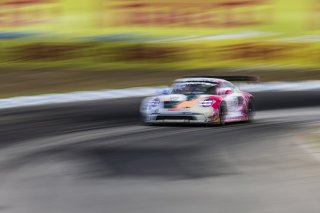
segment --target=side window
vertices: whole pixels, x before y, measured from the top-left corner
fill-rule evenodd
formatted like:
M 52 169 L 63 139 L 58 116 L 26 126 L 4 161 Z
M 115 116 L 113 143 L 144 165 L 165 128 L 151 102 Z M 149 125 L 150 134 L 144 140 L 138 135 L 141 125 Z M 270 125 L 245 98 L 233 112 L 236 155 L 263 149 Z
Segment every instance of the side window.
M 209 87 L 207 90 L 207 94 L 216 95 L 217 95 L 217 86 L 211 86 L 213 87 Z
M 234 89 L 235 87 L 232 83 L 228 82 L 223 82 L 222 84 L 222 88 L 230 88 Z

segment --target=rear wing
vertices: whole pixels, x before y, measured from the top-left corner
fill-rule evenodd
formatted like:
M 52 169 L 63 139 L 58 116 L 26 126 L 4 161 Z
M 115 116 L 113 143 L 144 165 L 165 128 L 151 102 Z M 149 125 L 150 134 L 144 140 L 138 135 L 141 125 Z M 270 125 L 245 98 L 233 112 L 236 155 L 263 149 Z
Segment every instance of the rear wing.
M 251 82 L 256 83 L 260 82 L 260 78 L 256 76 L 189 76 L 186 78 L 209 78 L 222 79 L 227 81 L 244 82 Z

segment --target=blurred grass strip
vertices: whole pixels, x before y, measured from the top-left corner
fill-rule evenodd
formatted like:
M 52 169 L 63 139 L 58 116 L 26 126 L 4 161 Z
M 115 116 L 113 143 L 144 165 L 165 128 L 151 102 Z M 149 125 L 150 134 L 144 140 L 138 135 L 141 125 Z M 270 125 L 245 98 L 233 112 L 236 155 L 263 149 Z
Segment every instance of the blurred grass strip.
M 126 88 L 130 87 L 149 86 L 168 85 L 176 78 L 183 76 L 198 75 L 257 75 L 261 77 L 261 81 L 292 81 L 320 79 L 320 70 L 280 69 L 228 69 L 224 68 L 192 70 L 172 70 L 168 71 L 151 69 L 153 70 L 134 69 L 128 70 L 108 70 L 92 69 L 56 68 L 44 68 L 32 69 L 7 67 L 5 68 L 0 68 L 0 98 L 8 97 L 30 95 L 53 93 L 59 93 L 75 91 L 96 90 L 105 89 Z
M 316 68 L 320 67 L 320 42 L 289 42 L 273 40 L 245 39 L 240 39 L 217 41 L 154 42 L 120 41 L 122 42 L 108 41 L 75 41 L 55 42 L 19 40 L 15 39 L 1 42 L 0 63 L 1 66 L 10 66 L 30 68 L 39 67 L 66 67 L 96 69 L 107 69 L 111 70 L 118 69 L 143 69 L 147 70 L 154 69 L 170 70 L 185 69 L 203 69 L 218 68 L 241 67 L 288 66 L 296 68 Z
M 262 81 L 292 81 L 320 79 L 320 42 L 303 43 L 253 39 L 238 39 L 219 41 L 173 42 L 115 41 L 88 41 L 80 40 L 52 42 L 30 39 L 0 40 L 0 97 L 7 97 L 51 93 L 56 93 L 76 91 L 122 88 L 146 86 L 168 85 L 173 79 L 188 75 L 259 75 Z

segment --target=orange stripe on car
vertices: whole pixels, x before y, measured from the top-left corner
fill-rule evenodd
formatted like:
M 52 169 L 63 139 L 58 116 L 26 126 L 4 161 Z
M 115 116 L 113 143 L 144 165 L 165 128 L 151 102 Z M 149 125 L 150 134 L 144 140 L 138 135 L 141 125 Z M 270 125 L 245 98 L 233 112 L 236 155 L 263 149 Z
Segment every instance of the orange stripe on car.
M 189 101 L 185 101 L 178 104 L 177 104 L 175 108 L 178 109 L 189 108 L 191 107 L 198 102 L 199 102 L 200 98 L 195 98 L 197 99 L 193 99 Z

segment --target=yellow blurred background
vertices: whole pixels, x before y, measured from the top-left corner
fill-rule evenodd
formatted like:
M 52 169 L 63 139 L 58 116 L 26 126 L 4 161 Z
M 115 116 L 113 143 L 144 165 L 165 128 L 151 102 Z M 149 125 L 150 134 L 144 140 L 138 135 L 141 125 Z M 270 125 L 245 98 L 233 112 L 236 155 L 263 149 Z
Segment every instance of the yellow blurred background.
M 320 66 L 320 38 L 319 34 L 320 24 L 320 1 L 316 0 L 189 0 L 182 1 L 178 0 L 84 0 L 80 1 L 70 0 L 1 0 L 0 7 L 0 31 L 1 53 L 0 65 L 5 66 L 58 66 L 89 67 L 125 69 L 132 68 L 152 68 L 155 64 L 158 69 L 193 69 L 219 67 L 254 67 L 279 66 L 310 68 L 316 68 Z

